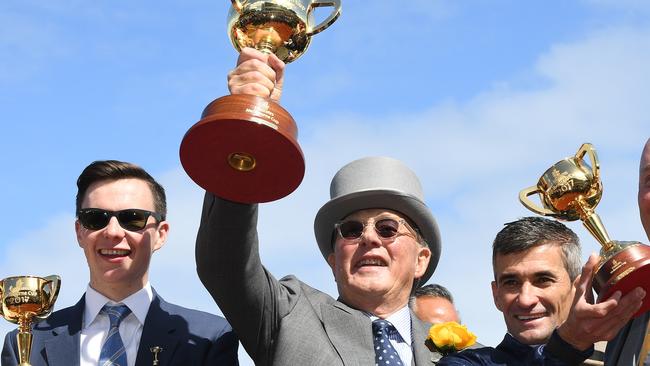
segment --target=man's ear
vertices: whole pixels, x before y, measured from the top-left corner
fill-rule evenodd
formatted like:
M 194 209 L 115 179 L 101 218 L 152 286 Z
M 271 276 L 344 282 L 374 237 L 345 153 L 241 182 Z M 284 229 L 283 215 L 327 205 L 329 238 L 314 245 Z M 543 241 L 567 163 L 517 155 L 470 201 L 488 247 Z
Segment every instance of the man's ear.
M 333 252 L 329 254 L 327 258 L 327 262 L 330 267 L 332 271 L 333 276 L 336 283 L 336 258 L 334 252 Z
M 492 291 L 493 299 L 495 305 L 498 310 L 503 312 L 502 307 L 501 307 L 498 295 L 498 287 L 496 281 L 492 281 L 491 283 L 491 287 Z
M 329 254 L 327 258 L 327 261 L 332 271 L 334 272 L 335 268 L 336 261 L 334 252 L 333 252 Z
M 418 253 L 416 260 L 415 278 L 421 278 L 427 270 L 431 257 L 431 250 L 427 247 L 420 247 Z
M 169 231 L 169 225 L 167 221 L 163 221 L 158 224 L 158 225 L 156 229 L 157 233 L 157 239 L 153 246 L 152 250 L 155 251 L 159 249 L 163 246 L 167 239 Z
M 81 237 L 81 230 L 83 230 L 84 229 L 82 225 L 80 223 L 78 219 L 76 220 L 75 221 L 75 232 L 78 243 L 79 246 L 83 248 Z

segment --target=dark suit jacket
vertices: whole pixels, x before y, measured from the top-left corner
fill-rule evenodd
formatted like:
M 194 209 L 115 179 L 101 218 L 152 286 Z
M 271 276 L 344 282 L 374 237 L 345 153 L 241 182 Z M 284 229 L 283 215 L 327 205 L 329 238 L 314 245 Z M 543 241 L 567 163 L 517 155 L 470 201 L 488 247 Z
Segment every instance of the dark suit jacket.
M 565 342 L 554 332 L 549 342 L 545 345 L 535 346 L 531 346 L 523 344 L 507 333 L 503 340 L 496 348 L 488 347 L 474 349 L 470 349 L 443 358 L 437 365 L 442 366 L 493 365 L 505 366 L 518 365 L 542 365 L 547 366 L 580 365 L 593 352 L 593 348 L 583 352 L 576 350 Z
M 154 292 L 154 297 L 147 314 L 137 354 L 136 366 L 152 366 L 153 359 L 150 347 L 159 346 L 165 349 L 159 354 L 160 366 L 175 365 L 181 366 L 198 365 L 238 365 L 237 351 L 238 341 L 230 326 L 223 318 L 207 313 L 185 308 L 166 302 Z M 74 366 L 80 363 L 80 337 L 85 301 L 83 297 L 76 305 L 54 312 L 45 320 L 36 324 L 33 330 L 33 343 L 30 363 L 34 366 Z M 2 366 L 11 366 L 18 365 L 18 356 L 15 330 L 7 334 L 2 352 Z
M 197 267 L 201 279 L 237 333 L 245 349 L 258 366 L 270 365 L 287 366 L 326 366 L 351 365 L 362 366 L 374 365 L 374 354 L 371 322 L 368 316 L 303 283 L 293 276 L 288 276 L 278 281 L 263 267 L 259 257 L 256 227 L 257 217 L 257 205 L 240 204 L 226 201 L 207 194 L 197 241 Z M 425 346 L 428 326 L 411 314 L 412 330 L 413 365 L 433 365 L 432 359 L 433 355 Z
M 630 321 L 622 328 L 614 339 L 608 342 L 605 357 L 605 364 L 615 366 L 634 366 L 638 365 L 640 355 L 650 318 L 650 312 L 648 312 Z M 650 363 L 650 358 L 646 358 L 646 364 Z

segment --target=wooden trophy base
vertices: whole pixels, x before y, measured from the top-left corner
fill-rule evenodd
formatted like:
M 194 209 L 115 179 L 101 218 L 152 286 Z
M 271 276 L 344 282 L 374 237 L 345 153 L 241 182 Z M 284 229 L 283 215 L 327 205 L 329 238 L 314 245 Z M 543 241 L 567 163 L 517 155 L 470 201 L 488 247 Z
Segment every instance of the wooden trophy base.
M 267 202 L 279 199 L 291 193 L 298 187 L 304 176 L 305 166 L 303 154 L 297 142 L 297 128 L 295 122 L 288 112 L 276 103 L 266 99 L 250 95 L 232 95 L 219 98 L 208 105 L 203 112 L 201 120 L 189 129 L 183 139 L 180 149 L 180 159 L 184 169 L 194 182 L 206 190 L 222 198 L 243 203 L 256 203 Z
M 618 242 L 624 245 L 622 249 L 617 253 L 611 256 L 598 270 L 594 276 L 593 281 L 594 290 L 599 294 L 598 301 L 606 300 L 616 291 L 620 291 L 624 295 L 637 287 L 643 287 L 646 293 L 650 292 L 650 246 L 635 242 Z M 650 310 L 650 296 L 646 296 L 641 307 L 634 315 L 635 318 Z

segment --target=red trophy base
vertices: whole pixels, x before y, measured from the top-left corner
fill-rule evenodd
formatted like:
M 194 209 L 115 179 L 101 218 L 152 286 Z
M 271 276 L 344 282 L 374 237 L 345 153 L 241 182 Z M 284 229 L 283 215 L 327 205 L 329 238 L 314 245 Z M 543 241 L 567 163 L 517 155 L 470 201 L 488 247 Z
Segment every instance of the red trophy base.
M 639 243 L 633 243 L 625 246 L 621 250 L 606 261 L 598 270 L 594 276 L 593 281 L 594 290 L 599 294 L 598 301 L 606 300 L 616 291 L 620 291 L 624 295 L 637 287 L 642 287 L 648 294 L 650 291 L 650 246 Z M 646 296 L 641 307 L 634 315 L 635 318 L 650 310 L 650 296 Z
M 304 175 L 305 166 L 302 152 L 297 142 L 297 128 L 295 122 L 288 112 L 276 103 L 266 99 L 250 95 L 230 95 L 215 100 L 204 109 L 201 120 L 189 129 L 183 139 L 180 149 L 180 159 L 184 169 L 193 181 L 206 190 L 222 198 L 243 203 L 256 203 L 267 202 L 279 199 L 291 193 L 298 187 Z

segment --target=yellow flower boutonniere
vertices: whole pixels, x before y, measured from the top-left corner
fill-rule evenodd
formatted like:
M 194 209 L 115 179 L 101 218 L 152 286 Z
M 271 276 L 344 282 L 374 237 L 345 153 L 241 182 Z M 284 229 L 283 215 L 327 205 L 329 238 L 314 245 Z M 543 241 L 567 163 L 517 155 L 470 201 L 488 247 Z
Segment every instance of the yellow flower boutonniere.
M 444 356 L 459 351 L 472 345 L 476 342 L 476 335 L 467 329 L 466 326 L 458 324 L 457 322 L 447 322 L 443 323 L 435 324 L 429 329 L 429 334 L 426 340 L 426 344 L 432 352 L 436 351 L 440 353 Z

